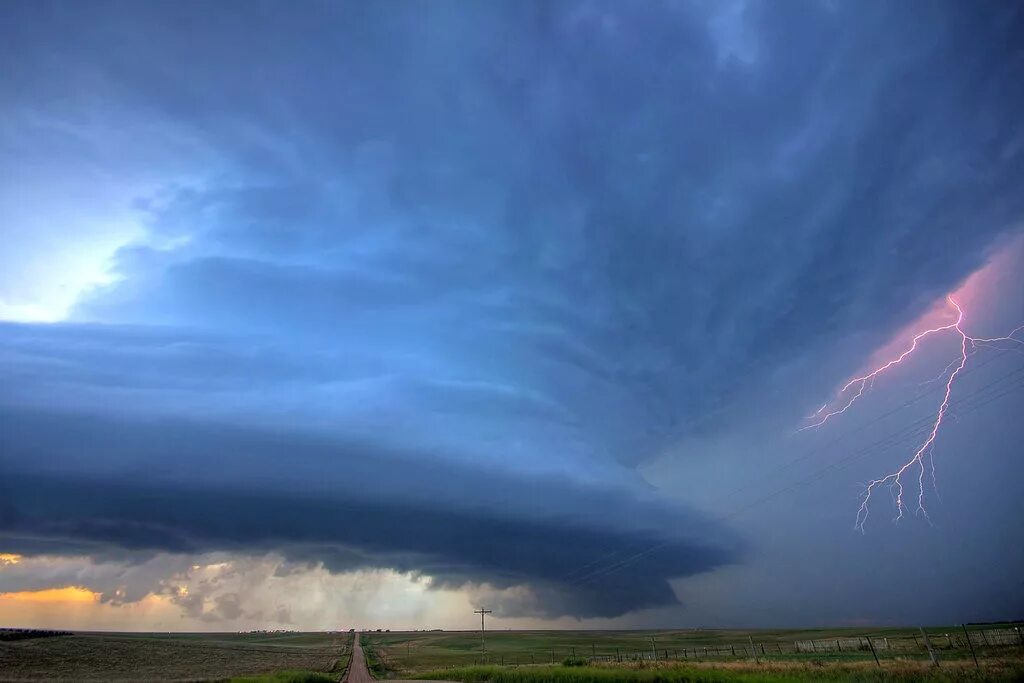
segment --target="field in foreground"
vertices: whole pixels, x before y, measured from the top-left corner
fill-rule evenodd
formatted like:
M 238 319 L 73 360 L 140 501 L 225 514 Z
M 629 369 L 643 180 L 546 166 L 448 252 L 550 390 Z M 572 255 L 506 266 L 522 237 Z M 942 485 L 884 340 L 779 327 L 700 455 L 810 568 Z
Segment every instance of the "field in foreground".
M 486 633 L 486 656 L 483 652 L 479 631 L 367 633 L 361 638 L 365 649 L 372 651 L 384 669 L 403 675 L 430 670 L 479 665 L 523 665 L 558 664 L 569 658 L 585 663 L 674 662 L 685 664 L 750 660 L 796 662 L 867 663 L 901 661 L 930 661 L 923 636 L 917 628 L 836 628 L 803 630 L 708 630 L 612 631 L 497 631 Z M 931 646 L 941 661 L 973 661 L 972 652 L 981 659 L 1024 657 L 1024 636 L 1018 624 L 968 628 L 970 643 L 963 627 L 933 627 L 926 629 Z
M 418 679 L 445 679 L 467 683 L 808 683 L 814 681 L 853 681 L 861 683 L 889 683 L 919 681 L 926 683 L 944 683 L 978 681 L 1024 681 L 1024 661 L 988 660 L 980 671 L 972 663 L 952 662 L 938 668 L 922 662 L 888 662 L 880 668 L 873 663 L 839 662 L 816 663 L 800 662 L 772 662 L 756 664 L 744 662 L 690 663 L 665 662 L 634 664 L 616 664 L 576 667 L 544 665 L 463 667 L 420 673 Z
M 268 634 L 83 634 L 0 643 L 0 681 L 36 680 L 67 681 L 187 680 L 192 681 L 230 680 L 238 677 L 283 674 L 267 680 L 288 681 L 318 680 L 306 674 L 318 673 L 329 674 L 319 680 L 338 680 L 347 662 L 350 636 L 318 633 Z
M 922 637 L 917 629 L 721 630 L 609 631 L 488 631 L 486 665 L 482 665 L 480 632 L 416 632 L 364 633 L 361 638 L 370 665 L 377 678 L 431 678 L 473 683 L 633 683 L 832 681 L 933 681 L 1024 680 L 1024 636 L 1016 625 L 969 629 L 971 645 L 981 664 L 976 668 L 963 628 L 929 628 L 929 641 L 940 659 L 940 668 L 933 668 Z M 272 634 L 207 633 L 203 634 L 152 634 L 79 633 L 0 643 L 0 680 L 127 681 L 224 681 L 243 677 L 276 676 L 254 680 L 288 683 L 339 680 L 349 659 L 350 634 L 302 633 Z

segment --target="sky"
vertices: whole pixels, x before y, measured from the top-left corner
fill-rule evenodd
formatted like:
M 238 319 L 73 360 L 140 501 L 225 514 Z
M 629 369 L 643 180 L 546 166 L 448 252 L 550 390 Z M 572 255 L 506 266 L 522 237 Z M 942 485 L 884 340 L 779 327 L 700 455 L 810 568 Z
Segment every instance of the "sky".
M 115 630 L 474 628 L 474 607 L 489 606 L 494 628 L 727 627 L 945 623 L 1020 618 L 1024 612 L 1023 469 L 1024 329 L 1024 9 L 1012 3 L 706 2 L 270 2 L 168 3 L 12 1 L 0 5 L 0 329 L 0 625 Z M 816 428 L 802 430 L 855 398 L 842 385 L 901 355 L 919 331 L 938 327 L 903 361 L 862 385 L 857 400 Z M 909 463 L 902 520 L 887 481 L 874 490 L 863 527 L 855 528 L 866 486 Z

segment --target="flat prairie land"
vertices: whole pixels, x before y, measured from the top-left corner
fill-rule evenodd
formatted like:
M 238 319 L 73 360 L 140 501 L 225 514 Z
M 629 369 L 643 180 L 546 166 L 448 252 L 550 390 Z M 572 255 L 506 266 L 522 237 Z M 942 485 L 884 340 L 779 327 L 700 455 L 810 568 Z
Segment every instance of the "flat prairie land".
M 960 627 L 938 627 L 925 629 L 940 666 L 933 666 L 921 631 L 908 628 L 845 628 L 804 630 L 505 631 L 486 632 L 487 658 L 482 655 L 479 631 L 363 632 L 361 641 L 375 677 L 383 679 L 438 679 L 471 683 L 636 683 L 827 681 L 1024 681 L 1024 633 L 1017 624 L 969 628 L 970 643 Z M 221 681 L 239 679 L 284 683 L 340 680 L 349 660 L 352 638 L 349 633 L 77 633 L 70 635 L 0 643 L 0 681 Z
M 229 680 L 236 677 L 268 675 L 286 671 L 330 674 L 333 680 L 339 679 L 347 661 L 350 636 L 324 633 L 245 634 L 229 633 L 179 634 L 155 634 L 78 633 L 73 635 L 0 643 L 0 681 L 46 680 L 55 681 L 194 681 Z
M 581 680 L 584 670 L 593 673 L 596 667 L 653 671 L 663 666 L 677 672 L 683 668 L 705 672 L 752 665 L 763 673 L 768 666 L 807 668 L 809 680 L 829 678 L 822 667 L 845 671 L 849 675 L 871 681 L 877 671 L 930 665 L 929 644 L 945 672 L 973 668 L 975 655 L 991 675 L 999 668 L 1014 667 L 1024 681 L 1024 636 L 1016 625 L 970 627 L 970 644 L 961 627 L 927 627 L 927 643 L 918 628 L 844 628 L 785 630 L 542 631 L 487 631 L 485 657 L 479 631 L 364 633 L 362 643 L 384 670 L 392 676 L 412 677 L 426 673 L 434 677 L 469 681 L 486 669 L 488 675 L 507 671 L 493 680 L 514 683 L 516 676 L 542 669 L 555 673 L 546 681 Z M 603 669 L 587 680 L 604 680 L 610 673 Z M 640 674 L 629 674 L 631 681 Z M 513 673 L 517 666 L 523 674 Z
M 690 663 L 666 662 L 573 667 L 544 665 L 463 667 L 422 673 L 416 677 L 427 680 L 444 678 L 462 683 L 810 683 L 828 681 L 854 681 L 858 683 L 922 683 L 1017 682 L 1024 678 L 1024 661 L 985 660 L 981 669 L 962 661 L 953 662 L 937 668 L 928 663 L 913 661 L 886 662 L 882 667 L 864 662 L 742 662 Z

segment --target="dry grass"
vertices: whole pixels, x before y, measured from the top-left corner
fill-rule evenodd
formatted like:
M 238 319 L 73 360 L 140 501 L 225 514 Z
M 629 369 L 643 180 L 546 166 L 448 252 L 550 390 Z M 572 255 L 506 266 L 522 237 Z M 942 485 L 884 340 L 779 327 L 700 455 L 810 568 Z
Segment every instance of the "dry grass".
M 417 678 L 446 679 L 469 683 L 804 683 L 812 681 L 851 681 L 863 683 L 890 683 L 918 681 L 934 683 L 965 683 L 973 681 L 1024 681 L 1024 661 L 1020 658 L 987 658 L 979 671 L 972 662 L 956 661 L 945 662 L 937 669 L 928 662 L 910 661 L 887 661 L 880 668 L 872 662 L 815 662 L 777 661 L 757 664 L 747 661 L 689 663 L 648 663 L 612 664 L 581 667 L 535 666 L 508 667 L 486 666 L 448 669 L 420 674 Z
M 983 658 L 979 669 L 972 660 L 940 660 L 940 666 L 937 670 L 930 661 L 908 660 L 895 660 L 883 661 L 880 667 L 872 661 L 851 662 L 823 661 L 792 661 L 778 660 L 756 664 L 750 661 L 706 662 L 690 664 L 687 668 L 726 671 L 751 674 L 772 674 L 780 677 L 793 676 L 806 680 L 813 680 L 818 677 L 835 678 L 842 680 L 949 680 L 953 681 L 986 680 L 1019 681 L 1024 677 L 1024 657 Z M 619 667 L 638 670 L 649 669 L 671 669 L 674 663 L 649 663 L 608 665 L 610 668 Z
M 4 643 L 0 643 L 0 681 L 46 680 L 51 681 L 193 681 L 222 680 L 240 676 L 264 675 L 284 671 L 326 672 L 343 667 L 345 659 L 341 653 L 348 636 L 323 636 L 318 643 L 299 646 L 272 644 L 242 637 L 194 636 L 183 637 L 92 634 Z
M 573 657 L 594 661 L 650 659 L 654 639 L 660 660 L 666 659 L 680 665 L 704 661 L 722 662 L 750 660 L 749 642 L 753 641 L 762 660 L 857 662 L 875 663 L 864 636 L 872 636 L 883 661 L 899 658 L 929 659 L 916 628 L 851 627 L 791 630 L 703 630 L 589 631 L 496 631 L 487 633 L 487 659 L 481 658 L 480 631 L 402 632 L 364 634 L 363 645 L 370 643 L 392 670 L 403 675 L 422 671 L 487 664 L 554 664 Z M 971 655 L 958 627 L 932 627 L 927 630 L 943 660 L 970 659 Z M 978 656 L 996 657 L 1021 652 L 1016 636 L 998 646 L 994 646 L 991 630 L 984 646 L 981 635 L 971 628 Z M 804 649 L 797 652 L 793 641 L 804 641 Z M 809 649 L 811 639 L 817 642 L 815 650 Z M 845 642 L 838 648 L 837 639 Z M 851 639 L 858 645 L 851 648 Z

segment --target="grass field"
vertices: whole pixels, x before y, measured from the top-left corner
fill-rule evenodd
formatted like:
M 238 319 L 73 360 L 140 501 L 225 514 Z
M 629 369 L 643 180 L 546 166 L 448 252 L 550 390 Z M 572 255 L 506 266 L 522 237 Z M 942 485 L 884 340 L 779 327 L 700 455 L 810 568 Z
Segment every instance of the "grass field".
M 736 662 L 685 664 L 664 662 L 639 664 L 574 667 L 542 665 L 536 666 L 484 666 L 449 669 L 420 673 L 419 679 L 445 679 L 468 683 L 807 683 L 815 681 L 852 681 L 861 683 L 904 682 L 944 683 L 978 681 L 1020 681 L 1024 676 L 1024 665 L 1019 661 L 992 660 L 981 671 L 962 661 L 937 668 L 923 662 L 888 662 L 882 669 L 868 663 L 846 662 L 815 663 L 799 662 L 774 662 L 757 664 Z
M 972 630 L 972 643 L 982 666 L 977 669 L 962 634 L 952 627 L 927 629 L 942 666 L 934 669 L 916 629 L 722 630 L 606 631 L 496 631 L 487 633 L 487 664 L 481 665 L 479 631 L 363 633 L 362 640 L 370 669 L 377 678 L 431 678 L 473 683 L 677 683 L 688 681 L 934 681 L 1024 680 L 1024 644 L 1013 626 L 988 631 Z M 311 683 L 339 680 L 347 665 L 351 639 L 349 634 L 301 633 L 203 633 L 147 634 L 81 633 L 72 635 L 0 643 L 0 680 L 113 681 L 250 681 L 264 683 Z M 866 635 L 876 647 L 881 667 L 864 644 Z
M 351 637 L 347 635 L 309 633 L 293 634 L 102 634 L 87 633 L 68 636 L 0 643 L 0 681 L 23 680 L 92 681 L 145 680 L 231 680 L 236 678 L 276 675 L 276 677 L 251 679 L 281 682 L 295 681 L 337 680 L 347 664 Z M 312 674 L 326 674 L 318 680 Z
M 721 661 L 753 659 L 751 644 L 759 660 L 806 661 L 875 662 L 865 637 L 870 637 L 880 660 L 930 660 L 917 629 L 897 628 L 839 628 L 810 630 L 687 630 L 641 631 L 495 631 L 486 633 L 487 659 L 482 658 L 479 632 L 401 632 L 364 634 L 363 643 L 369 643 L 390 671 L 406 673 L 457 666 L 461 667 L 484 664 L 524 665 L 529 664 L 557 664 L 568 658 L 626 662 L 639 659 L 654 659 L 680 661 Z M 967 659 L 972 656 L 960 627 L 926 628 L 934 648 L 942 659 Z M 980 631 L 972 630 L 972 641 L 979 656 L 1019 656 L 1024 653 L 1024 644 L 1018 646 L 1016 631 L 1002 628 L 1002 645 L 996 646 L 991 635 L 983 641 Z
M 1024 680 L 1024 645 L 1019 632 L 1010 627 L 971 631 L 971 639 L 982 668 L 976 666 L 961 627 L 925 629 L 941 664 L 935 671 L 919 630 L 903 628 L 849 628 L 806 630 L 540 631 L 495 631 L 486 633 L 487 657 L 482 656 L 479 632 L 403 632 L 363 634 L 364 647 L 371 649 L 382 675 L 500 683 L 627 683 L 700 681 L 921 680 Z M 877 649 L 873 655 L 867 640 Z

